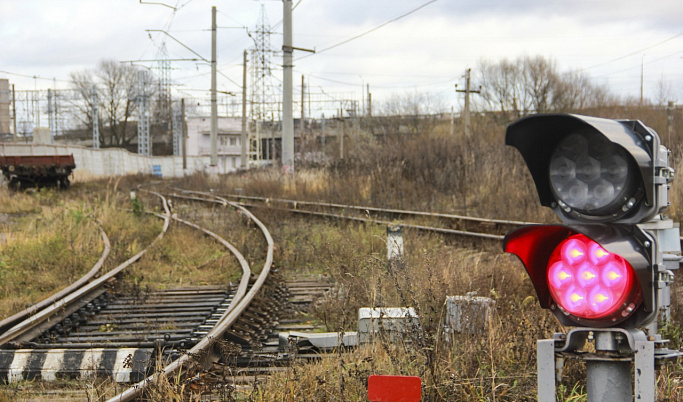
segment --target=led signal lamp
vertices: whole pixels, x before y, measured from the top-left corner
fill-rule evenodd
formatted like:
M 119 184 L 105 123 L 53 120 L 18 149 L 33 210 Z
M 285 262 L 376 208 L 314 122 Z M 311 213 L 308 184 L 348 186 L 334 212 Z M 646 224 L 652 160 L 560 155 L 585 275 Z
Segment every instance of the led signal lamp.
M 522 260 L 536 290 L 541 306 L 551 310 L 563 325 L 601 328 L 608 327 L 636 328 L 654 322 L 663 297 L 658 290 L 662 271 L 667 269 L 658 245 L 662 234 L 648 229 L 652 222 L 662 221 L 660 214 L 668 205 L 668 185 L 674 174 L 668 163 L 668 152 L 660 143 L 656 133 L 638 121 L 621 121 L 566 114 L 529 116 L 509 125 L 505 143 L 519 149 L 533 178 L 541 204 L 552 209 L 565 225 L 530 225 L 509 233 L 504 240 L 504 250 L 517 255 Z
M 553 299 L 557 301 L 558 306 L 574 316 L 587 319 L 615 319 L 622 320 L 635 310 L 636 305 L 642 302 L 642 294 L 633 269 L 630 264 L 617 254 L 607 252 L 601 245 L 578 233 L 562 241 L 553 252 L 548 263 L 548 286 Z

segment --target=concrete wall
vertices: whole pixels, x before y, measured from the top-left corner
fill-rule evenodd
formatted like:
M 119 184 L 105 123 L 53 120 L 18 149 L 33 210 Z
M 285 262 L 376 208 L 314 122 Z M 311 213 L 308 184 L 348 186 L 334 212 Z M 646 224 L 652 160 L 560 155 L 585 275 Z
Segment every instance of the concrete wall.
M 210 156 L 187 156 L 187 170 L 183 172 L 182 163 L 182 156 L 158 156 L 148 157 L 131 153 L 126 150 L 117 148 L 97 149 L 68 145 L 54 145 L 6 143 L 0 143 L 0 154 L 5 155 L 64 155 L 73 154 L 76 166 L 73 176 L 73 181 L 85 181 L 98 178 L 142 173 L 143 174 L 153 174 L 157 165 L 163 178 L 180 177 L 198 172 L 210 172 Z M 224 165 L 220 164 L 211 172 L 220 173 L 227 173 L 236 169 L 228 164 Z

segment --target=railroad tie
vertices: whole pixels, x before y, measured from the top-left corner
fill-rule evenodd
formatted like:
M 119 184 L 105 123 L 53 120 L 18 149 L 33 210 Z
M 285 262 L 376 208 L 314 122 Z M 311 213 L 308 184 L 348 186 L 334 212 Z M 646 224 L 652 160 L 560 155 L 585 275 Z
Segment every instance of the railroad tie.
M 53 381 L 59 379 L 83 379 L 97 377 L 107 377 L 119 383 L 128 383 L 142 381 L 151 368 L 153 349 L 149 348 L 122 348 L 118 349 L 54 349 L 38 350 L 30 349 L 4 350 L 0 351 L 0 384 L 4 384 L 28 380 Z

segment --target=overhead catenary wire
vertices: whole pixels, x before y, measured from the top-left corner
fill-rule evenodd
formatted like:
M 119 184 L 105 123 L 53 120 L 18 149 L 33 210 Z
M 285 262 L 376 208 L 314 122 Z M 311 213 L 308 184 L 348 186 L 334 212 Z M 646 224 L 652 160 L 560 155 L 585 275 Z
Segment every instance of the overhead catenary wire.
M 435 2 L 439 0 L 431 0 L 405 13 L 391 19 L 369 30 L 357 35 L 342 41 L 331 46 L 318 50 L 314 53 L 310 53 L 304 56 L 300 57 L 294 60 L 300 60 L 338 47 L 367 35 L 389 24 L 399 20 L 410 15 Z

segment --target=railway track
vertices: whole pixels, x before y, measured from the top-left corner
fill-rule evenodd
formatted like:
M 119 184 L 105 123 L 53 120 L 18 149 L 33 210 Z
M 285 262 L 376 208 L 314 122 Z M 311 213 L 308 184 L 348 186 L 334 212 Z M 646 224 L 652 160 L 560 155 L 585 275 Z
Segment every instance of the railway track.
M 314 295 L 329 289 L 330 285 L 297 281 L 287 283 L 271 270 L 273 259 L 273 240 L 265 226 L 243 207 L 219 197 L 173 196 L 188 202 L 212 203 L 237 210 L 258 228 L 265 240 L 266 247 L 263 266 L 254 270 L 236 248 L 217 234 L 172 214 L 165 197 L 153 192 L 162 202 L 164 214 L 155 214 L 165 222 L 163 230 L 147 248 L 124 263 L 95 279 L 110 247 L 87 276 L 52 297 L 26 310 L 0 322 L 0 383 L 34 380 L 50 381 L 55 379 L 104 377 L 120 383 L 135 383 L 132 387 L 110 399 L 118 401 L 131 400 L 144 394 L 163 377 L 170 378 L 180 372 L 184 381 L 194 381 L 201 374 L 203 388 L 209 387 L 217 376 L 206 374 L 221 372 L 221 379 L 225 384 L 227 366 L 231 384 L 249 383 L 288 362 L 278 358 L 278 331 L 300 329 L 302 325 L 294 318 L 287 318 L 296 307 L 310 303 Z M 117 288 L 116 277 L 145 254 L 167 231 L 172 220 L 202 232 L 230 251 L 240 264 L 242 274 L 238 283 L 221 286 L 182 287 L 159 290 L 143 289 L 135 286 L 122 290 Z M 103 241 L 108 244 L 106 234 L 102 232 Z M 294 286 L 291 295 L 287 285 Z
M 220 197 L 237 200 L 236 203 L 251 208 L 268 208 L 281 210 L 299 214 L 329 218 L 389 225 L 396 222 L 381 219 L 379 218 L 403 219 L 401 226 L 406 228 L 437 233 L 498 241 L 503 239 L 506 233 L 513 229 L 533 223 L 511 220 L 506 220 L 483 218 L 462 215 L 382 208 L 333 203 L 302 201 L 276 198 L 249 196 L 234 194 L 221 194 Z

